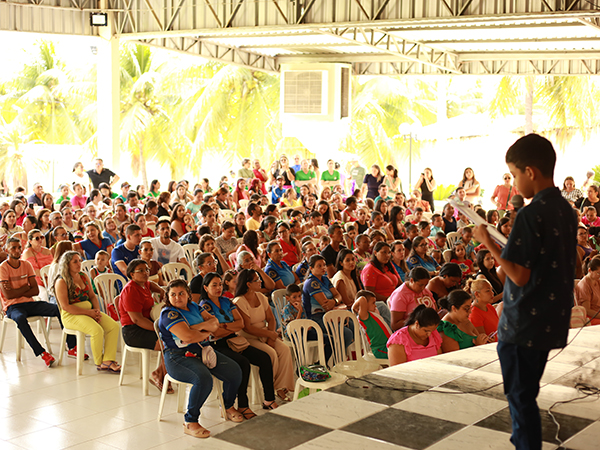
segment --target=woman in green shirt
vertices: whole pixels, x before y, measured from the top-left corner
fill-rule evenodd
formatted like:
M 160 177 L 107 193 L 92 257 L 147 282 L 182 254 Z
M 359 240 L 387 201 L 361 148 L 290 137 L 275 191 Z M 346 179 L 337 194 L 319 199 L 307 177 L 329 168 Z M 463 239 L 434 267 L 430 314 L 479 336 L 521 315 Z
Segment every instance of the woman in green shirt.
M 492 340 L 485 334 L 480 334 L 469 320 L 472 302 L 471 295 L 463 290 L 457 289 L 450 292 L 447 297 L 442 298 L 438 302 L 440 306 L 448 311 L 440 323 L 437 329 L 442 337 L 442 352 L 446 353 L 479 345 L 486 344 Z
M 157 179 L 153 179 L 150 185 L 149 191 L 147 194 L 148 197 L 157 198 L 160 194 L 160 183 Z
M 300 170 L 295 173 L 295 184 L 298 190 L 301 186 L 307 186 L 311 192 L 316 192 L 317 183 L 316 176 L 314 171 L 309 170 L 309 164 L 307 159 L 302 159 L 300 166 Z
M 335 186 L 340 184 L 340 176 L 339 172 L 335 170 L 335 162 L 330 159 L 327 163 L 327 170 L 322 173 L 321 178 L 321 185 L 324 187 L 329 187 L 333 188 Z

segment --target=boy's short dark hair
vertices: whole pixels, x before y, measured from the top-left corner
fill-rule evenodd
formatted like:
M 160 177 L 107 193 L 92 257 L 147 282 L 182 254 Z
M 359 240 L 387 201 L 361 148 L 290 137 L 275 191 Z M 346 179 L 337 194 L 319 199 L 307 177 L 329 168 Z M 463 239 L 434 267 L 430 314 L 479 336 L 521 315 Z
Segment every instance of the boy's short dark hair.
M 368 290 L 359 290 L 356 295 L 356 299 L 357 299 L 364 296 L 364 297 L 368 299 L 371 298 L 376 298 L 376 296 L 372 291 Z
M 435 237 L 436 239 L 441 238 L 446 238 L 446 234 L 442 231 L 440 231 L 436 233 Z
M 419 230 L 423 230 L 427 228 L 428 225 L 429 227 L 429 222 L 425 221 L 420 221 L 418 224 L 418 226 Z
M 302 292 L 300 288 L 297 284 L 293 283 L 286 287 L 286 295 L 291 295 L 293 294 Z
M 406 231 L 409 232 L 413 230 L 416 230 L 417 228 L 417 226 L 413 224 L 410 224 L 406 226 Z
M 436 213 L 432 215 L 431 218 L 432 221 L 438 218 L 441 218 L 441 214 L 437 213 Z
M 310 213 L 310 218 L 315 218 L 322 217 L 322 214 L 318 211 L 314 211 Z
M 556 162 L 556 153 L 550 141 L 543 137 L 532 133 L 518 139 L 508 150 L 505 159 L 506 163 L 513 163 L 518 170 L 525 171 L 525 167 L 534 167 L 540 170 L 541 174 L 546 178 L 553 178 L 554 170 Z
M 416 208 L 415 209 L 415 213 L 418 212 L 422 212 L 422 213 L 424 212 L 423 208 L 419 207 L 418 207 Z

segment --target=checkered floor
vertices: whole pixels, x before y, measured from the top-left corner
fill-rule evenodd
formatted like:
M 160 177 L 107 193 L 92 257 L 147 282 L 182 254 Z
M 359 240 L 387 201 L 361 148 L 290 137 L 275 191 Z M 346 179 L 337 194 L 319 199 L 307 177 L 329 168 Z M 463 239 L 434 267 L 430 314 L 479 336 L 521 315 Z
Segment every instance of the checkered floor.
M 190 449 L 230 450 L 339 449 L 349 450 L 422 449 L 458 450 L 483 449 L 509 449 L 510 420 L 501 384 L 500 370 L 494 345 L 488 345 L 386 369 L 359 380 L 303 398 L 267 413 L 257 405 L 252 406 L 259 417 L 240 424 L 222 421 L 216 398 L 211 398 L 202 409 L 201 423 L 211 431 L 213 437 L 202 440 L 183 435 L 181 414 L 176 412 L 176 396 L 168 395 L 162 422 L 157 422 L 159 391 L 150 386 L 150 396 L 143 396 L 138 373 L 137 354 L 128 361 L 124 386 L 118 386 L 118 376 L 97 373 L 91 361 L 85 362 L 83 376 L 76 376 L 74 360 L 65 358 L 63 366 L 49 369 L 25 347 L 21 363 L 15 360 L 15 326 L 9 326 L 0 361 L 0 449 L 72 449 L 97 450 Z M 600 326 L 585 328 L 562 353 L 553 352 L 542 380 L 543 384 L 538 401 L 543 412 L 544 449 L 557 448 L 556 427 L 546 411 L 556 402 L 577 398 L 579 394 L 573 387 L 578 381 L 600 387 Z M 559 437 L 570 450 L 596 450 L 600 441 L 600 399 L 589 399 L 558 405 L 552 410 L 560 425 Z M 60 335 L 55 326 L 50 335 L 53 349 L 58 350 Z M 484 392 L 468 393 L 491 387 Z
M 282 407 L 273 412 L 216 435 L 213 440 L 236 445 L 232 447 L 215 444 L 215 448 L 253 449 L 257 450 L 312 449 L 429 449 L 433 450 L 498 449 L 513 449 L 509 441 L 511 425 L 507 402 L 502 391 L 500 369 L 494 344 L 484 346 L 390 368 L 307 397 Z M 547 411 L 555 402 L 572 399 L 581 396 L 572 386 L 580 382 L 600 387 L 600 326 L 585 328 L 564 351 L 551 353 L 538 400 L 542 413 L 544 449 L 560 448 L 556 436 L 557 428 Z M 552 411 L 560 426 L 558 436 L 566 448 L 574 450 L 597 450 L 600 437 L 600 399 L 592 397 L 553 407 Z M 578 330 L 572 330 L 572 339 Z M 491 388 L 483 392 L 473 392 Z

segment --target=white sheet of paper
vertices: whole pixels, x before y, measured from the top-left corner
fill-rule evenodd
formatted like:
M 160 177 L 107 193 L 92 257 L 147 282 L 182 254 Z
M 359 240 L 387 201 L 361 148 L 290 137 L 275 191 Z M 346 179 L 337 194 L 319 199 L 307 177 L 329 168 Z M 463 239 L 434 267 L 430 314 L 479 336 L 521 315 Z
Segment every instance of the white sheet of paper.
M 470 221 L 476 225 L 486 225 L 488 232 L 495 242 L 502 248 L 506 247 L 507 242 L 507 238 L 501 233 L 495 227 L 491 225 L 468 206 L 464 203 L 459 200 L 455 199 L 450 199 L 449 202 L 453 207 L 457 209 L 470 220 Z

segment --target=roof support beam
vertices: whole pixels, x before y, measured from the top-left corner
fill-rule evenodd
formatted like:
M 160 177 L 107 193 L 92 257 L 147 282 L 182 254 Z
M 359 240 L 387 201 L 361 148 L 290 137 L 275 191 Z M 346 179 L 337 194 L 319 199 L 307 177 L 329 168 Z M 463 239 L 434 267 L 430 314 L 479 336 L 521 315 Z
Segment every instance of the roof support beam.
M 457 55 L 449 52 L 442 51 L 415 41 L 411 41 L 389 34 L 383 30 L 372 28 L 355 27 L 351 28 L 331 28 L 318 30 L 323 34 L 337 37 L 361 46 L 369 48 L 378 52 L 394 56 L 400 59 L 430 66 L 438 69 L 442 72 L 460 74 Z

